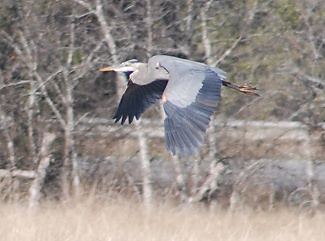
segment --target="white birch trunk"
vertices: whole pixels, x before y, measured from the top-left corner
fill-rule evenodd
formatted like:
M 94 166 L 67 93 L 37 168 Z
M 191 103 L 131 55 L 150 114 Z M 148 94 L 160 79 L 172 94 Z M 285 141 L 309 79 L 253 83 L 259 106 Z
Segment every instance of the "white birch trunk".
M 16 199 L 13 195 L 18 186 L 18 181 L 15 179 L 13 179 L 12 171 L 13 173 L 16 169 L 16 159 L 13 140 L 10 134 L 10 125 L 8 121 L 7 122 L 7 117 L 2 110 L 2 108 L 0 105 L 0 121 L 6 140 L 5 140 L 7 144 L 7 150 L 9 162 L 9 166 L 8 164 L 10 176 L 8 177 L 10 182 L 9 189 L 9 195 L 10 199 L 8 200 Z
M 215 125 L 214 124 L 214 118 L 212 115 L 210 126 L 208 130 L 209 148 L 209 153 L 210 171 L 210 175 L 212 175 L 215 168 L 218 164 L 219 161 L 217 157 L 217 142 L 216 138 L 217 138 Z M 212 193 L 218 189 L 218 179 L 217 179 L 213 181 L 212 181 L 210 185 L 209 191 L 209 195 L 211 198 Z M 216 200 L 210 200 L 210 207 L 211 211 L 215 210 L 217 208 L 217 204 L 218 205 Z
M 176 177 L 176 181 L 177 193 L 176 193 L 179 197 L 180 198 L 180 202 L 183 204 L 188 202 L 188 197 L 186 187 L 186 182 L 184 174 L 183 174 L 181 161 L 177 154 L 176 156 L 172 156 L 172 158 L 175 170 Z
M 202 156 L 200 155 L 198 155 L 193 158 L 193 164 L 191 178 L 192 182 L 191 191 L 191 196 L 194 196 L 198 190 L 199 186 L 200 173 L 199 166 L 201 159 L 202 161 Z
M 75 148 L 75 135 L 74 137 L 75 130 L 75 126 L 74 107 L 73 109 L 74 103 L 74 87 L 75 83 L 70 79 L 68 73 L 71 68 L 73 64 L 73 57 L 75 50 L 75 30 L 74 15 L 74 11 L 70 23 L 70 42 L 69 51 L 67 59 L 67 67 L 65 71 L 63 71 L 66 91 L 66 126 L 65 131 L 70 133 L 66 136 L 71 139 L 65 140 L 67 144 L 66 148 L 69 152 L 68 158 L 69 157 L 72 164 L 72 173 L 71 171 L 73 188 L 74 193 L 77 198 L 80 196 L 80 179 L 79 175 L 78 166 L 77 154 Z
M 306 145 L 305 149 L 307 153 L 307 159 L 306 172 L 308 179 L 308 184 L 311 194 L 312 200 L 312 208 L 315 210 L 319 207 L 320 203 L 320 195 L 319 190 L 317 185 L 316 174 L 316 165 L 313 159 L 312 152 L 311 137 L 309 131 L 310 130 L 306 130 Z
M 35 81 L 30 81 L 30 85 L 31 89 L 29 96 L 28 111 L 27 110 L 28 120 L 28 134 L 30 147 L 30 151 L 32 158 L 34 164 L 37 164 L 38 161 L 36 144 L 33 136 L 34 134 L 34 130 L 33 126 L 34 118 L 33 119 L 34 112 L 34 108 L 36 100 L 36 95 L 35 93 L 36 89 L 36 85 Z
M 65 86 L 67 90 L 66 95 L 67 104 L 66 102 L 66 118 L 65 137 L 65 141 L 64 168 L 64 172 L 68 172 L 63 176 L 68 179 L 64 180 L 65 183 L 66 181 L 65 194 L 66 199 L 69 195 L 69 190 L 68 186 L 69 186 L 68 176 L 70 172 L 70 167 L 72 164 L 72 169 L 71 171 L 73 188 L 74 193 L 77 198 L 80 194 L 80 180 L 78 170 L 77 154 L 75 148 L 74 138 L 75 126 L 74 122 L 73 99 L 73 92 L 71 84 L 68 79 L 65 83 L 69 86 Z
M 147 30 L 147 56 L 149 59 L 152 55 L 153 45 L 153 41 L 152 24 L 153 23 L 152 16 L 152 7 L 151 0 L 146 0 L 147 14 L 146 20 Z
M 201 8 L 200 12 L 201 22 L 202 36 L 202 40 L 205 52 L 205 59 L 207 64 L 210 65 L 212 64 L 213 60 L 212 61 L 211 50 L 211 43 L 208 35 L 207 18 L 207 12 L 211 3 L 211 1 L 210 1 L 206 3 L 203 8 Z
M 214 118 L 212 115 L 211 119 L 210 124 L 208 131 L 209 153 L 210 171 L 209 169 L 210 175 L 210 176 L 214 176 L 216 180 L 212 180 L 210 184 L 209 185 L 209 195 L 211 196 L 212 193 L 218 188 L 217 183 L 219 175 L 218 173 L 214 174 L 215 170 L 219 165 L 218 166 L 218 161 L 216 157 L 217 155 L 216 140 L 216 136 L 215 132 L 216 132 L 214 124 Z M 207 12 L 212 1 L 208 1 L 201 10 L 200 13 L 201 19 L 202 37 L 202 41 L 204 46 L 205 52 L 205 59 L 208 65 L 212 66 L 213 62 L 212 51 L 211 42 L 208 35 L 207 18 Z M 217 204 L 215 200 L 210 200 L 210 209 L 212 210 L 216 208 Z M 200 192 L 206 188 L 202 186 Z
M 192 49 L 192 45 L 193 27 L 193 15 L 194 1 L 192 0 L 187 0 L 187 8 L 186 25 L 186 32 L 187 42 L 186 46 L 187 50 L 187 52 L 191 57 Z
M 14 143 L 12 138 L 10 134 L 10 129 L 9 125 L 10 125 L 7 120 L 7 117 L 2 110 L 1 106 L 0 108 L 0 117 L 2 128 L 3 131 L 6 139 L 7 145 L 8 157 L 10 165 L 10 169 L 13 170 L 17 169 L 16 168 L 16 160 L 14 148 Z
M 38 167 L 37 171 L 37 175 L 34 179 L 31 185 L 29 190 L 30 194 L 29 203 L 29 208 L 32 209 L 38 206 L 40 198 L 42 185 L 43 185 L 45 177 L 46 177 L 46 171 L 50 163 L 51 156 L 50 155 L 50 147 L 52 143 L 55 139 L 56 138 L 55 134 L 47 132 L 45 132 L 43 136 L 42 145 L 40 150 L 40 154 L 41 158 Z
M 139 142 L 140 156 L 141 163 L 142 177 L 143 195 L 143 199 L 144 203 L 147 208 L 150 208 L 152 203 L 152 192 L 151 179 L 151 175 L 150 158 L 148 152 L 148 140 L 142 128 L 142 125 L 140 120 L 135 122 Z

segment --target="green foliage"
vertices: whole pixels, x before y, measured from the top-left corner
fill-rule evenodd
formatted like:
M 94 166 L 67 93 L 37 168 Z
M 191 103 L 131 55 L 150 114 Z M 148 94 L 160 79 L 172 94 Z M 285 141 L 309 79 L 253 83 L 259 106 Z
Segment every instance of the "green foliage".
M 76 65 L 81 64 L 84 58 L 86 57 L 85 54 L 79 51 L 74 51 L 73 56 L 73 61 L 72 61 L 74 65 Z
M 274 10 L 280 17 L 284 23 L 285 28 L 288 29 L 299 29 L 301 28 L 303 23 L 301 14 L 296 2 L 297 1 L 289 0 L 280 0 L 274 3 Z

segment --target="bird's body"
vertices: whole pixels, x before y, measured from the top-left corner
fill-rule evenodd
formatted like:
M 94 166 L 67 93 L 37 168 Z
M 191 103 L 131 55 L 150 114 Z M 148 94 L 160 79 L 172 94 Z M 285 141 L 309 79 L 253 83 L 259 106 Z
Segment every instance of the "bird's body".
M 175 155 L 177 149 L 182 156 L 191 155 L 198 152 L 201 146 L 211 118 L 216 108 L 221 95 L 220 96 L 221 85 L 227 83 L 233 88 L 239 87 L 224 81 L 226 73 L 218 68 L 210 67 L 205 64 L 169 56 L 161 55 L 157 55 L 150 58 L 148 63 L 140 63 L 133 60 L 124 63 L 118 67 L 109 67 L 100 70 L 103 71 L 114 71 L 131 72 L 128 86 L 121 100 L 116 113 L 113 118 L 117 121 L 121 120 L 122 125 L 128 117 L 129 123 L 132 123 L 134 117 L 139 118 L 144 111 L 158 100 L 162 99 L 164 109 L 166 116 L 164 122 L 166 142 L 166 148 Z

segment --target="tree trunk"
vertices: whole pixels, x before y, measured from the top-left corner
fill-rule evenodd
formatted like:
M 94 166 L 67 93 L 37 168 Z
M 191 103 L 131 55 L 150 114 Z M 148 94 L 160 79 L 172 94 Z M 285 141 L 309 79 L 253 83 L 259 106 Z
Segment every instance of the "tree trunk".
M 38 166 L 37 173 L 37 177 L 35 177 L 31 185 L 29 190 L 30 194 L 29 203 L 29 208 L 32 209 L 38 206 L 40 198 L 41 190 L 44 180 L 46 176 L 46 171 L 50 163 L 51 156 L 50 155 L 50 147 L 54 140 L 55 140 L 56 136 L 55 134 L 49 132 L 45 132 L 43 136 L 42 145 L 40 150 L 40 154 L 41 158 Z
M 211 3 L 211 1 L 209 1 L 202 7 L 200 11 L 201 21 L 202 39 L 203 47 L 204 45 L 205 55 L 205 60 L 208 65 L 211 65 L 213 61 L 212 62 L 211 49 L 211 44 L 210 40 L 208 36 L 207 17 L 207 12 Z
M 34 138 L 34 131 L 35 131 L 33 127 L 35 121 L 34 116 L 34 107 L 36 103 L 36 82 L 31 80 L 30 85 L 31 90 L 29 95 L 28 112 L 27 111 L 28 119 L 28 133 L 31 157 L 31 160 L 32 158 L 34 164 L 36 165 L 38 161 L 36 144 Z
M 14 198 L 13 193 L 14 195 L 16 189 L 18 186 L 17 180 L 13 178 L 12 172 L 16 170 L 16 159 L 14 147 L 14 142 L 10 133 L 10 125 L 8 121 L 7 120 L 8 118 L 4 113 L 1 106 L 0 107 L 0 122 L 6 139 L 8 155 L 9 163 L 8 167 L 10 171 L 9 183 L 10 182 L 8 195 L 9 195 L 10 200 Z
M 64 76 L 66 87 L 66 113 L 65 144 L 65 158 L 64 165 L 70 167 L 72 163 L 72 170 L 71 172 L 73 188 L 73 192 L 77 198 L 80 194 L 80 180 L 78 168 L 77 154 L 75 148 L 75 128 L 74 109 L 73 104 L 74 106 L 74 101 L 73 90 L 74 86 L 68 75 L 66 71 L 64 71 Z
M 217 149 L 216 145 L 217 143 L 216 138 L 217 138 L 215 125 L 214 124 L 214 118 L 212 115 L 211 119 L 210 126 L 208 130 L 209 150 L 210 173 L 210 175 L 212 175 L 216 166 L 217 166 L 219 161 L 217 157 Z M 210 183 L 209 194 L 209 198 L 210 198 L 213 192 L 217 190 L 218 186 L 218 179 L 215 180 Z M 217 206 L 217 201 L 215 200 L 210 200 L 210 209 L 213 211 Z M 217 178 L 219 176 L 218 174 Z
M 311 203 L 313 210 L 316 211 L 320 204 L 320 195 L 317 183 L 316 170 L 316 165 L 312 155 L 312 151 L 311 138 L 309 131 L 310 130 L 306 130 L 306 138 L 307 138 L 306 142 L 306 146 L 305 148 L 307 152 L 308 157 L 307 158 L 306 172 L 308 179 L 308 185 L 311 195 L 312 198 Z
M 152 16 L 152 7 L 151 0 L 146 0 L 147 12 L 146 24 L 147 26 L 147 58 L 150 58 L 152 56 L 153 42 L 152 24 L 153 23 Z
M 143 197 L 143 199 L 144 203 L 147 208 L 150 208 L 152 203 L 152 192 L 151 179 L 151 175 L 150 158 L 148 152 L 148 141 L 146 136 L 142 128 L 142 125 L 140 120 L 135 122 L 136 127 L 138 136 L 140 153 L 141 164 L 142 174 Z
M 188 197 L 186 187 L 186 183 L 185 176 L 183 172 L 181 161 L 177 154 L 176 156 L 172 156 L 173 163 L 176 176 L 176 180 L 177 194 L 180 200 L 181 205 L 182 204 L 187 203 L 188 199 Z
M 187 0 L 187 8 L 186 25 L 186 39 L 187 37 L 186 46 L 187 52 L 190 57 L 192 54 L 192 46 L 193 28 L 193 14 L 194 4 L 194 0 Z
M 208 131 L 209 153 L 210 172 L 210 176 L 215 177 L 215 180 L 213 180 L 209 183 L 209 196 L 218 188 L 217 183 L 219 175 L 219 171 L 215 174 L 215 168 L 219 167 L 217 157 L 216 139 L 214 122 L 214 118 L 212 115 L 211 119 L 210 124 Z M 212 1 L 208 1 L 200 11 L 201 20 L 202 36 L 202 41 L 204 46 L 206 63 L 211 66 L 213 63 L 213 58 L 211 54 L 212 52 L 211 42 L 208 35 L 207 18 L 207 12 Z M 215 208 L 217 204 L 215 200 L 210 200 L 210 208 L 213 209 Z M 208 187 L 201 186 L 200 192 L 208 188 Z

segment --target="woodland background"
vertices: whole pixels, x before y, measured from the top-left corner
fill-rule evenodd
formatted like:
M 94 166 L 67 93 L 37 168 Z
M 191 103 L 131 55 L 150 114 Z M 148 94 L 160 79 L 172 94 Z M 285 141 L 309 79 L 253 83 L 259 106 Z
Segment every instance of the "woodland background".
M 71 0 L 67 1 L 27 0 L 2 0 L 0 4 L 0 157 L 0 188 L 2 201 L 28 200 L 30 207 L 35 207 L 43 200 L 65 200 L 82 197 L 90 193 L 105 194 L 113 198 L 120 195 L 134 198 L 148 206 L 159 200 L 176 203 L 203 203 L 213 207 L 236 208 L 242 204 L 270 209 L 277 204 L 322 207 L 325 200 L 324 158 L 325 154 L 325 6 L 324 0 L 247 0 L 243 1 L 223 0 L 182 0 L 178 1 L 160 0 Z M 99 68 L 134 58 L 143 61 L 156 54 L 167 54 L 207 63 L 212 66 L 217 66 L 227 72 L 227 80 L 236 83 L 249 83 L 258 87 L 261 98 L 246 96 L 227 89 L 222 89 L 222 99 L 207 135 L 206 144 L 200 155 L 185 160 L 172 156 L 165 151 L 160 107 L 153 108 L 143 116 L 143 120 L 129 126 L 114 125 L 111 119 L 126 83 L 124 76 L 99 73 Z

